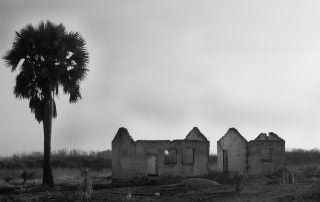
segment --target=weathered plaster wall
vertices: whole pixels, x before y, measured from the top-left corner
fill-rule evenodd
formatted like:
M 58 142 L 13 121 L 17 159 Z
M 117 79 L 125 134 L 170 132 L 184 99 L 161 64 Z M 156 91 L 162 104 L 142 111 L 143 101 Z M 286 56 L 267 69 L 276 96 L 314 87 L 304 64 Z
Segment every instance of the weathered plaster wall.
M 284 168 L 285 160 L 285 143 L 284 141 L 262 140 L 254 140 L 249 142 L 249 172 L 252 173 L 272 174 L 273 173 L 280 169 Z M 266 155 L 262 153 L 266 150 L 267 149 L 271 149 L 271 159 L 269 160 L 263 157 Z
M 120 128 L 113 141 L 112 142 L 112 177 L 116 179 L 123 180 L 132 178 L 132 174 L 133 162 L 132 155 L 134 151 L 134 142 L 132 138 L 130 136 L 127 130 L 123 128 Z
M 159 176 L 203 176 L 208 175 L 208 166 L 209 146 L 209 142 L 204 142 L 193 140 L 185 140 L 163 141 L 142 141 L 140 140 L 136 142 L 135 151 L 135 162 L 134 166 L 135 168 L 135 172 L 134 176 L 146 176 L 147 172 L 147 158 L 151 151 L 152 155 L 157 155 L 157 164 L 158 172 Z M 165 154 L 164 151 L 171 149 L 176 149 L 177 155 L 176 154 L 177 159 L 176 163 L 168 164 L 164 164 L 164 158 Z M 182 160 L 183 156 L 183 149 L 193 149 L 194 153 L 194 164 L 184 164 Z
M 207 139 L 200 131 L 197 127 L 194 127 L 187 135 L 185 139 L 186 140 L 195 140 L 204 141 L 208 141 Z
M 208 175 L 209 141 L 204 141 L 202 136 L 194 133 L 189 138 L 191 139 L 181 140 L 175 140 L 171 141 L 167 140 L 159 140 L 155 141 L 149 140 L 143 140 L 133 141 L 133 140 L 126 129 L 120 129 L 112 142 L 112 176 L 114 180 L 129 180 L 136 177 L 145 177 L 148 173 L 148 158 L 151 156 L 156 158 L 156 171 L 159 176 L 181 176 L 185 177 L 190 176 L 204 176 Z M 164 163 L 165 155 L 166 150 L 176 150 L 176 162 L 167 164 Z M 186 153 L 185 151 L 186 159 L 190 160 L 193 153 L 193 163 L 183 163 L 183 153 L 184 149 L 193 149 Z
M 284 168 L 285 164 L 285 141 L 276 134 L 272 132 L 268 134 L 264 133 L 259 134 L 257 138 L 253 140 L 248 143 L 240 134 L 236 129 L 232 128 L 227 131 L 227 132 L 217 143 L 217 171 L 224 172 L 223 163 L 223 150 L 227 151 L 228 155 L 228 171 L 233 172 L 247 172 L 257 174 L 271 174 L 279 170 Z
M 247 141 L 238 134 L 238 132 L 232 129 L 229 129 L 226 134 L 226 135 L 221 138 L 217 143 L 217 169 L 219 172 L 223 172 L 223 150 L 227 150 L 228 154 L 228 172 L 245 172 L 246 170 L 246 153 Z

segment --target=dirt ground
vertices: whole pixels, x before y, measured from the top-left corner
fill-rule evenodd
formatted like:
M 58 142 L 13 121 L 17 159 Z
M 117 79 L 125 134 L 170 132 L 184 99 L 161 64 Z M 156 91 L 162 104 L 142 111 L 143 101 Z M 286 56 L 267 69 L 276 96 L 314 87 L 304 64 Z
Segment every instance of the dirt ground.
M 96 197 L 97 201 L 101 200 L 114 201 L 179 201 L 183 202 L 188 201 L 320 201 L 320 183 L 316 184 L 283 185 L 274 185 L 246 186 L 243 190 L 236 192 L 233 186 L 227 185 L 215 186 L 213 187 L 199 188 L 184 186 L 169 186 L 139 187 L 128 189 L 111 189 L 107 191 L 103 190 L 96 192 L 94 198 Z M 133 193 L 129 198 L 127 193 Z M 160 193 L 160 196 L 157 196 L 156 193 Z
M 176 183 L 164 185 L 144 185 L 128 187 L 124 186 L 120 187 L 116 187 L 106 184 L 93 185 L 93 189 L 89 201 L 140 201 L 144 202 L 155 201 L 179 201 L 183 202 L 194 201 L 280 201 L 282 202 L 289 201 L 320 201 L 320 182 L 312 181 L 306 183 L 279 185 L 244 185 L 238 192 L 233 185 L 218 185 L 210 182 L 196 181 L 189 183 Z M 77 186 L 68 184 L 60 184 L 51 189 L 42 187 L 38 185 L 34 186 L 0 188 L 0 201 L 80 201 L 77 195 Z

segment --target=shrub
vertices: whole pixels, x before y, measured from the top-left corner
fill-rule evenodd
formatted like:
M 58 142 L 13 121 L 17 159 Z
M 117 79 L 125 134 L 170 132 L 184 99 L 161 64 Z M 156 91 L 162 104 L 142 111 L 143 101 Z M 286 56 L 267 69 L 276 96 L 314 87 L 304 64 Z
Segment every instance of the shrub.
M 299 149 L 295 149 L 291 151 L 286 151 L 285 156 L 286 156 L 286 160 L 289 166 L 290 165 L 300 165 L 305 164 L 320 163 L 320 151 L 317 149 L 307 150 Z
M 111 150 L 101 152 L 97 152 L 93 151 L 88 152 L 79 150 L 75 150 L 75 149 L 68 151 L 64 149 L 64 150 L 53 151 L 51 160 L 53 168 L 89 168 L 92 170 L 111 169 L 112 163 L 111 154 Z M 33 152 L 29 154 L 16 154 L 10 157 L 5 157 L 0 160 L 0 168 L 13 169 L 27 169 L 42 168 L 43 162 L 43 154 L 39 152 Z

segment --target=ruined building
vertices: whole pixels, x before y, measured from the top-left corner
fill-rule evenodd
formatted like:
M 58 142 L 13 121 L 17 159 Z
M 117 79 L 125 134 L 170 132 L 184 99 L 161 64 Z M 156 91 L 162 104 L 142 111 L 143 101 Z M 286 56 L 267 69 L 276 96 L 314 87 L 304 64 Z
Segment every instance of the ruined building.
M 242 172 L 246 170 L 247 148 L 248 143 L 246 139 L 234 128 L 230 128 L 227 132 L 217 143 L 217 167 L 218 171 L 229 172 L 229 171 L 238 172 Z
M 147 176 L 180 176 L 184 177 L 191 176 L 204 176 L 208 175 L 209 142 L 209 141 L 195 126 L 188 134 L 184 140 L 140 140 L 134 141 L 127 129 L 123 128 L 119 129 L 112 142 L 112 177 L 114 181 L 124 181 Z
M 271 174 L 280 169 L 283 169 L 285 165 L 285 141 L 276 134 L 271 132 L 269 134 L 261 133 L 256 139 L 249 141 L 248 161 L 249 161 L 249 172 L 256 173 Z
M 227 132 L 217 143 L 217 167 L 218 171 L 225 172 L 244 172 L 256 174 L 271 174 L 279 170 L 284 168 L 285 164 L 285 141 L 274 133 L 270 132 L 269 135 L 262 133 L 255 139 L 248 142 L 235 128 L 230 128 Z

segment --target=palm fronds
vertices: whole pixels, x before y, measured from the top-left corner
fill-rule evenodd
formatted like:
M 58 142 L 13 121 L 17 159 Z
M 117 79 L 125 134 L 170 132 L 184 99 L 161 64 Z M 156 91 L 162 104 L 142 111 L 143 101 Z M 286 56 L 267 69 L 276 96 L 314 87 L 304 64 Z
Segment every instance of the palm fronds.
M 37 27 L 29 24 L 15 33 L 14 40 L 12 47 L 4 56 L 3 58 L 7 67 L 14 71 L 20 66 L 20 71 L 16 78 L 16 84 L 14 88 L 14 93 L 17 98 L 26 99 L 30 99 L 29 106 L 31 110 L 35 115 L 35 117 L 40 123 L 43 119 L 43 103 L 47 96 L 58 95 L 60 85 L 64 93 L 70 95 L 69 102 L 73 103 L 81 99 L 80 86 L 80 82 L 86 77 L 88 69 L 86 68 L 89 61 L 89 55 L 85 46 L 86 42 L 78 32 L 67 32 L 64 24 L 55 24 L 49 21 L 41 21 Z M 53 117 L 57 116 L 55 104 L 53 102 L 54 108 L 53 113 Z

